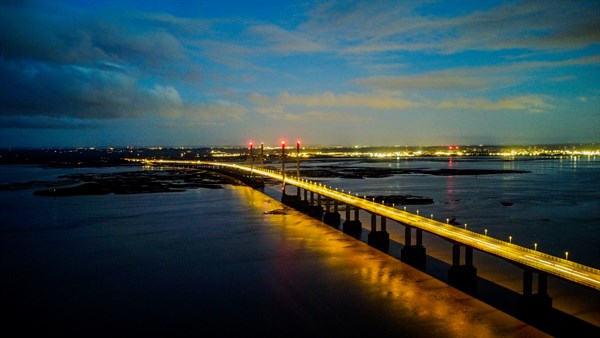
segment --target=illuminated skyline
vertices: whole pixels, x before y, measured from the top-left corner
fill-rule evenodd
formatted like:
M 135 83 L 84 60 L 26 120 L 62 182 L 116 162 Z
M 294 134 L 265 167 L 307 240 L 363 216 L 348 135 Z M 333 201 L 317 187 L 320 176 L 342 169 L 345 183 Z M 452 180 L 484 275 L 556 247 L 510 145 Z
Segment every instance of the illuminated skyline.
M 600 141 L 600 4 L 594 1 L 552 1 L 418 2 L 406 1 L 340 2 L 201 1 L 185 2 L 147 1 L 91 2 L 72 1 L 48 2 L 0 3 L 0 46 L 0 146 L 168 146 L 243 145 L 249 140 L 275 145 L 283 136 L 289 140 L 302 139 L 305 144 L 335 145 L 536 144 Z

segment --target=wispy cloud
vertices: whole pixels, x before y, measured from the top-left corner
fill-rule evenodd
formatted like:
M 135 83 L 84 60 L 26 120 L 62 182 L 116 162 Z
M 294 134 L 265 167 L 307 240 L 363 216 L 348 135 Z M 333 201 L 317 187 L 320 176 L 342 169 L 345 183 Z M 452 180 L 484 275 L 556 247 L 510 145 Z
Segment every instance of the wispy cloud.
M 444 100 L 440 102 L 431 102 L 430 106 L 439 109 L 465 109 L 475 111 L 493 111 L 504 110 L 509 111 L 513 110 L 525 111 L 533 113 L 538 113 L 545 112 L 553 108 L 553 106 L 547 103 L 548 99 L 544 97 L 531 95 L 526 96 L 510 97 L 504 98 L 494 101 L 484 98 L 476 98 L 472 99 L 464 98 L 460 98 L 449 100 Z
M 305 95 L 291 94 L 287 92 L 282 92 L 276 97 L 270 97 L 258 94 L 254 94 L 249 97 L 252 102 L 259 105 L 290 106 L 319 107 L 348 107 L 363 108 L 386 109 L 402 109 L 416 106 L 415 104 L 405 99 L 387 95 L 369 94 L 350 93 L 344 94 L 334 94 L 330 92 L 310 95 Z
M 255 105 L 254 110 L 272 118 L 283 118 L 291 120 L 299 120 L 311 117 L 324 120 L 330 120 L 326 116 L 339 118 L 338 122 L 345 119 L 339 113 L 339 109 L 346 109 L 346 115 L 354 121 L 359 121 L 362 115 L 355 112 L 376 110 L 397 112 L 427 110 L 464 110 L 485 112 L 486 111 L 522 111 L 530 113 L 537 113 L 546 112 L 554 107 L 547 102 L 552 98 L 536 95 L 525 95 L 509 97 L 493 100 L 483 97 L 468 98 L 458 97 L 435 100 L 426 99 L 416 100 L 410 100 L 398 97 L 391 93 L 358 94 L 352 93 L 337 95 L 330 93 L 307 95 L 298 95 L 285 92 L 273 97 L 256 94 L 250 95 L 249 100 Z M 320 108 L 316 114 L 313 108 Z
M 600 24 L 597 19 L 597 5 L 592 2 L 580 3 L 575 6 L 570 2 L 534 2 L 516 3 L 512 2 L 494 7 L 484 8 L 467 13 L 448 17 L 421 14 L 421 7 L 435 7 L 435 5 L 427 2 L 402 3 L 373 1 L 352 3 L 338 2 L 323 4 L 313 11 L 309 22 L 300 28 L 308 32 L 319 32 L 328 45 L 353 53 L 366 53 L 396 51 L 424 51 L 446 53 L 456 53 L 467 50 L 494 50 L 513 49 L 538 50 L 569 50 L 581 48 L 600 42 Z

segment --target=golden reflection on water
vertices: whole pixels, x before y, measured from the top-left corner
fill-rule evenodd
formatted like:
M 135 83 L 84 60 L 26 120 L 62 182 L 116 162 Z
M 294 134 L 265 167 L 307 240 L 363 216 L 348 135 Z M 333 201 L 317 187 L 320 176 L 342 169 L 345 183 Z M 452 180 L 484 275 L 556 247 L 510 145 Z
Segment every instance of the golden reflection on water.
M 341 232 L 294 210 L 287 210 L 286 214 L 264 214 L 265 224 L 279 228 L 284 235 L 287 247 L 295 245 L 318 255 L 313 255 L 331 269 L 355 282 L 360 291 L 360 297 L 369 297 L 376 303 L 381 305 L 381 311 L 388 311 L 393 315 L 398 314 L 397 326 L 409 320 L 429 323 L 431 336 L 444 337 L 543 337 L 548 335 L 490 306 L 467 295 L 428 275 Z M 239 187 L 234 190 L 253 207 L 262 213 L 284 208 L 284 205 L 259 192 L 248 188 Z

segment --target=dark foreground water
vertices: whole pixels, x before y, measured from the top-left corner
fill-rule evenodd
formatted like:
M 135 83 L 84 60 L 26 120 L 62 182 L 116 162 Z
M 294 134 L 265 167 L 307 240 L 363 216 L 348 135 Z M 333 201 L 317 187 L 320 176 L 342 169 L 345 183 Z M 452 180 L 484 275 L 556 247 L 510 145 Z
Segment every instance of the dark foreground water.
M 331 227 L 293 211 L 286 214 L 268 214 L 284 206 L 262 193 L 243 187 L 228 187 L 221 190 L 200 189 L 177 193 L 65 197 L 59 198 L 33 196 L 32 189 L 0 192 L 0 286 L 3 308 L 9 311 L 2 316 L 3 331 L 16 330 L 15 337 L 25 337 L 36 331 L 44 336 L 109 337 L 119 336 L 194 337 L 535 337 L 546 335 L 533 327 L 444 283 Z M 452 193 L 462 197 L 442 199 L 450 178 L 413 175 L 379 180 L 328 180 L 332 183 L 354 184 L 354 189 L 400 193 L 415 193 L 435 198 L 437 209 L 454 208 L 459 219 L 478 216 L 473 206 L 488 202 L 495 208 L 494 192 L 486 191 L 497 185 L 493 177 L 485 178 L 489 184 L 477 183 L 484 193 L 480 199 L 463 192 L 476 184 L 460 184 L 476 178 L 457 178 Z M 582 293 L 550 279 L 550 293 L 555 303 L 571 313 L 599 326 L 598 292 Z M 1 183 L 37 179 L 52 179 L 63 173 L 124 170 L 120 169 L 41 169 L 30 167 L 2 167 Z M 513 275 L 505 273 L 508 267 L 476 254 L 475 261 L 480 274 L 500 284 L 518 289 L 521 275 L 513 266 Z M 444 260 L 449 257 L 449 248 L 426 237 L 427 253 Z M 575 209 L 588 211 L 582 222 L 593 224 L 598 211 L 581 206 L 599 201 L 589 199 L 573 203 Z M 515 201 L 513 217 L 525 217 L 518 204 L 530 205 L 526 196 L 532 191 L 523 191 Z M 402 227 L 388 224 L 392 239 L 402 242 Z M 594 243 L 599 231 L 589 227 L 581 241 Z M 509 180 L 513 186 L 526 176 L 506 176 L 495 180 Z M 274 187 L 266 189 L 267 194 L 277 197 Z M 587 184 L 592 191 L 598 181 L 592 179 Z M 554 218 L 540 224 L 555 224 Z M 506 213 L 500 204 L 497 214 Z M 411 162 L 403 165 L 424 165 Z
M 286 215 L 264 214 L 283 206 L 261 193 L 242 187 L 229 187 L 221 190 L 194 190 L 181 193 L 91 196 L 56 198 L 32 196 L 31 191 L 5 191 L 0 194 L 2 221 L 0 236 L 1 259 L 2 331 L 15 333 L 10 337 L 26 337 L 37 331 L 39 336 L 69 336 L 252 337 L 528 337 L 544 336 L 539 331 L 505 314 L 326 225 L 291 211 Z

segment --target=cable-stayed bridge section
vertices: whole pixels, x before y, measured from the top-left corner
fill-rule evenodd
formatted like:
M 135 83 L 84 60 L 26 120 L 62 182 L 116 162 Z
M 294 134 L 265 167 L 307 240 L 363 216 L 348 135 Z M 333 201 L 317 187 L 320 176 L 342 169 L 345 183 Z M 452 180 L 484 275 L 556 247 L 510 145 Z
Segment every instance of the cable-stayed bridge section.
M 319 183 L 301 178 L 297 169 L 297 176 L 286 176 L 284 167 L 281 171 L 256 167 L 252 164 L 237 164 L 222 162 L 150 160 L 150 164 L 167 165 L 192 165 L 246 179 L 247 184 L 257 186 L 255 178 L 269 178 L 282 183 L 282 202 L 319 219 L 330 225 L 339 225 L 341 219 L 338 209 L 338 205 L 345 205 L 345 220 L 342 231 L 353 235 L 362 231 L 362 224 L 359 218 L 359 210 L 370 213 L 370 231 L 368 235 L 368 244 L 386 252 L 389 245 L 389 235 L 387 231 L 387 219 L 397 222 L 405 227 L 405 242 L 401 252 L 401 260 L 416 267 L 421 267 L 425 264 L 426 252 L 422 239 L 424 232 L 438 236 L 452 243 L 452 263 L 448 272 L 448 283 L 462 289 L 471 290 L 476 287 L 477 270 L 473 264 L 473 250 L 499 257 L 523 269 L 523 284 L 521 305 L 528 310 L 533 310 L 541 314 L 552 308 L 552 300 L 548 294 L 548 276 L 553 276 L 595 290 L 600 290 L 600 270 L 558 257 L 534 250 L 455 226 L 442 221 L 401 210 L 392 205 L 376 202 L 346 191 L 331 188 Z M 537 274 L 537 293 L 533 293 L 533 274 Z M 287 194 L 286 186 L 296 186 L 295 194 Z

